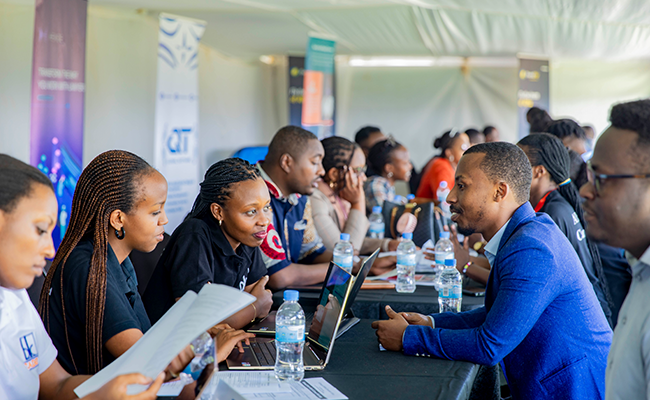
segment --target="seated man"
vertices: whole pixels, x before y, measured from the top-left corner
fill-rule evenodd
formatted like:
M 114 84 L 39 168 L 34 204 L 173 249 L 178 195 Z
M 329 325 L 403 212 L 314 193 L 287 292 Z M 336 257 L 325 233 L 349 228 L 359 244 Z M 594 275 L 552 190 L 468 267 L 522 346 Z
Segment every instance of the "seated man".
M 273 214 L 273 219 L 267 230 L 267 236 L 260 246 L 269 276 L 268 286 L 276 291 L 290 286 L 318 284 L 324 280 L 333 253 L 325 249 L 314 225 L 309 197 L 317 186 L 317 180 L 325 173 L 322 164 L 324 149 L 317 137 L 310 132 L 296 126 L 285 126 L 278 131 L 269 145 L 269 151 L 264 161 L 258 164 L 258 168 L 269 189 Z
M 501 363 L 514 399 L 552 399 L 556 398 L 585 399 L 603 399 L 606 362 L 612 333 L 579 259 L 568 240 L 550 218 L 543 214 L 536 215 L 528 201 L 532 172 L 525 154 L 516 146 L 501 141 L 473 146 L 462 157 L 456 172 L 454 188 L 448 197 L 454 221 L 462 234 L 481 233 L 489 241 L 485 248 L 485 253 L 492 267 L 486 290 L 485 306 L 468 312 L 435 314 L 429 317 L 411 313 L 397 314 L 387 307 L 390 320 L 373 322 L 380 341 L 387 350 L 402 350 L 409 355 L 423 355 L 490 365 Z
M 581 187 L 580 194 L 586 199 L 583 205 L 585 211 L 586 231 L 589 238 L 616 247 L 624 248 L 632 269 L 631 285 L 620 311 L 606 370 L 606 399 L 647 399 L 650 392 L 650 308 L 648 304 L 648 293 L 650 286 L 650 98 L 616 105 L 611 110 L 610 118 L 611 126 L 599 137 L 588 170 L 588 182 Z

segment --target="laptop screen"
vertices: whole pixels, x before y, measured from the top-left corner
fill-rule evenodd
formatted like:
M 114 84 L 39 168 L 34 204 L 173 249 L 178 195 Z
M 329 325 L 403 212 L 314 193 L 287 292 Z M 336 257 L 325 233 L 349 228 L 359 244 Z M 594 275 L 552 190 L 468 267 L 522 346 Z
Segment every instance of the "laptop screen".
M 315 312 L 308 337 L 311 341 L 319 345 L 326 350 L 328 350 L 335 332 L 345 301 L 347 291 L 352 280 L 352 276 L 346 271 L 334 264 L 333 264 L 324 284 L 319 303 Z

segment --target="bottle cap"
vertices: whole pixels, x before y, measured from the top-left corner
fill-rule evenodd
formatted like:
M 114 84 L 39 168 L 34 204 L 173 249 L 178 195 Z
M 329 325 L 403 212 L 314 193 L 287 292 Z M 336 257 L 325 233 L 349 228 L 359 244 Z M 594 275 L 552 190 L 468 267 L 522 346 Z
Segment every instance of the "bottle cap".
M 444 232 L 441 232 L 439 236 L 441 240 L 442 239 L 449 239 L 450 237 L 450 232 L 446 231 L 442 231 Z
M 410 200 L 408 201 L 415 199 L 415 195 L 414 194 L 411 194 L 407 195 L 407 200 Z
M 296 290 L 285 290 L 284 293 L 284 301 L 298 301 L 299 299 L 299 292 Z
M 402 236 L 403 239 L 408 240 L 412 240 L 412 238 L 413 234 L 411 233 L 403 233 Z
M 442 180 L 439 185 L 439 187 L 444 189 L 448 187 L 448 183 L 446 181 Z
M 372 213 L 381 213 L 382 211 L 382 207 L 380 206 L 374 206 L 372 209 Z
M 444 265 L 450 267 L 456 267 L 457 262 L 456 261 L 455 259 L 445 259 L 444 261 Z
M 350 234 L 346 233 L 341 233 L 340 236 L 340 240 L 343 241 L 349 241 L 350 237 Z

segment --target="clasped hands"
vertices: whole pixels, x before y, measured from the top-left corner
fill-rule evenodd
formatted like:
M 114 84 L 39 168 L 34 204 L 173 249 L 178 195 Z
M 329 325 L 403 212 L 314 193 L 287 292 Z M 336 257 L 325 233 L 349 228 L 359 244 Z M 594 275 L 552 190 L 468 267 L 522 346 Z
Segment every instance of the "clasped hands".
M 402 351 L 402 339 L 404 332 L 409 325 L 433 326 L 429 317 L 418 313 L 404 312 L 398 313 L 393 311 L 391 307 L 387 305 L 385 309 L 388 316 L 389 320 L 374 321 L 371 326 L 376 330 L 376 334 L 379 342 L 386 350 L 395 351 Z

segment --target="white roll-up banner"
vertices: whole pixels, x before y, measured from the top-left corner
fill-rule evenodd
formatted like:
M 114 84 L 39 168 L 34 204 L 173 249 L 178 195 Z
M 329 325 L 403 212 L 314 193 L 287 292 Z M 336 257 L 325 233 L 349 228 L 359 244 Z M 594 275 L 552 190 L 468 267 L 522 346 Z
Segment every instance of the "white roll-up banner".
M 156 110 L 155 117 L 154 166 L 166 177 L 168 184 L 168 196 L 165 208 L 169 222 L 165 229 L 171 233 L 182 221 L 191 208 L 199 189 L 198 110 L 198 57 L 199 43 L 206 26 L 206 22 L 162 13 L 159 19 L 159 33 Z

